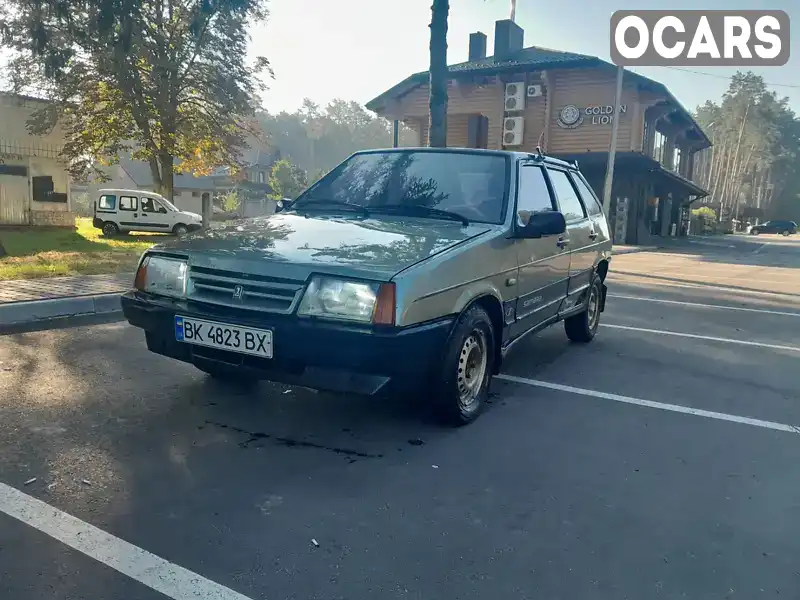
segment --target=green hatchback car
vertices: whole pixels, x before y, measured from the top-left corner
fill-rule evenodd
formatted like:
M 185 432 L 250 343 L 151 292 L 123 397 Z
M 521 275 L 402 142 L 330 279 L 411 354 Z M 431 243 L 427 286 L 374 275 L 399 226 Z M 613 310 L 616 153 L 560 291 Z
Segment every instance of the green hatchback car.
M 485 406 L 492 375 L 499 373 L 505 355 L 521 337 L 563 320 L 568 339 L 584 343 L 593 340 L 604 304 L 612 242 L 601 204 L 575 165 L 538 154 L 466 149 L 408 148 L 357 152 L 272 216 L 244 220 L 228 228 L 193 234 L 154 247 L 143 254 L 132 289 L 122 297 L 126 320 L 144 330 L 148 348 L 156 353 L 192 364 L 212 377 L 236 381 L 264 379 L 332 391 L 373 395 L 394 390 L 425 394 L 443 420 L 456 425 L 472 422 Z

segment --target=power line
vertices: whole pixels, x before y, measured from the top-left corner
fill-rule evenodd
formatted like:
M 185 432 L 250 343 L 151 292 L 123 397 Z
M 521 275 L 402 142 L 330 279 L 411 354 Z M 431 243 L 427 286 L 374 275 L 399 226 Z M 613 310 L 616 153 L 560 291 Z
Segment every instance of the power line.
M 733 80 L 734 77 L 715 74 L 678 67 L 663 65 L 657 65 L 662 68 L 666 68 L 689 73 L 715 78 L 728 80 L 729 81 Z M 764 82 L 765 86 L 776 87 L 783 87 L 787 88 L 800 89 L 800 85 Z

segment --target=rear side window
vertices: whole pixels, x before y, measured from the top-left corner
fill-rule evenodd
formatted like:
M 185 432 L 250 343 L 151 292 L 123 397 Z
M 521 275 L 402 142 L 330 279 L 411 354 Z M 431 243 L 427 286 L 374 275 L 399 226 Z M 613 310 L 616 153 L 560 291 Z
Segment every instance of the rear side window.
M 602 209 L 594 193 L 583 180 L 583 179 L 572 173 L 572 180 L 578 191 L 589 216 L 594 216 L 602 214 Z
M 580 220 L 585 218 L 584 208 L 566 172 L 558 170 L 548 169 L 551 181 L 554 188 L 559 206 L 567 222 Z
M 103 195 L 99 197 L 98 208 L 105 210 L 116 210 L 116 195 Z
M 133 211 L 137 210 L 138 206 L 138 200 L 136 197 L 128 196 L 120 196 L 119 202 L 119 206 L 120 210 Z

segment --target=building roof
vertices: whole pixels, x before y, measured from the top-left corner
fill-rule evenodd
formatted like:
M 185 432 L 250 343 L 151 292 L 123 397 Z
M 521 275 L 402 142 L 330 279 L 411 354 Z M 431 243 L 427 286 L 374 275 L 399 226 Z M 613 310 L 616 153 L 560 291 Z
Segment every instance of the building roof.
M 139 187 L 150 187 L 154 185 L 152 176 L 150 166 L 147 162 L 134 160 L 124 156 L 120 158 L 120 165 Z M 214 190 L 213 178 L 209 176 L 202 176 L 198 177 L 190 174 L 175 173 L 173 181 L 173 189 L 183 189 L 207 191 Z
M 553 68 L 565 69 L 598 67 L 616 69 L 616 66 L 595 56 L 566 52 L 534 46 L 519 50 L 505 59 L 497 60 L 493 57 L 459 63 L 448 67 L 451 77 L 468 76 L 485 76 L 505 73 L 535 71 Z M 429 81 L 429 71 L 423 71 L 412 75 L 370 101 L 365 105 L 370 111 L 379 112 L 386 106 L 387 101 L 404 95 Z M 625 76 L 651 89 L 666 96 L 694 125 L 708 146 L 712 143 L 692 116 L 664 85 L 659 82 L 627 70 Z

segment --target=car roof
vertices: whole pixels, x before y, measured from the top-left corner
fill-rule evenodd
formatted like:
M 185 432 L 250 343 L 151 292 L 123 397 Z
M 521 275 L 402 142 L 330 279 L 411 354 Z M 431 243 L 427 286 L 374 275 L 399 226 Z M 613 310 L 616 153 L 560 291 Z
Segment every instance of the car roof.
M 101 195 L 105 193 L 128 194 L 139 196 L 139 195 L 154 196 L 160 198 L 165 198 L 158 193 L 147 190 L 134 189 L 116 188 L 103 188 L 98 190 L 97 194 Z
M 429 152 L 434 153 L 480 154 L 491 155 L 508 156 L 515 160 L 528 160 L 541 161 L 547 164 L 555 165 L 574 170 L 578 170 L 578 165 L 574 163 L 565 161 L 542 153 L 487 149 L 452 147 L 444 148 L 422 147 L 401 147 L 397 148 L 373 149 L 355 152 L 354 155 L 359 155 L 377 153 Z

